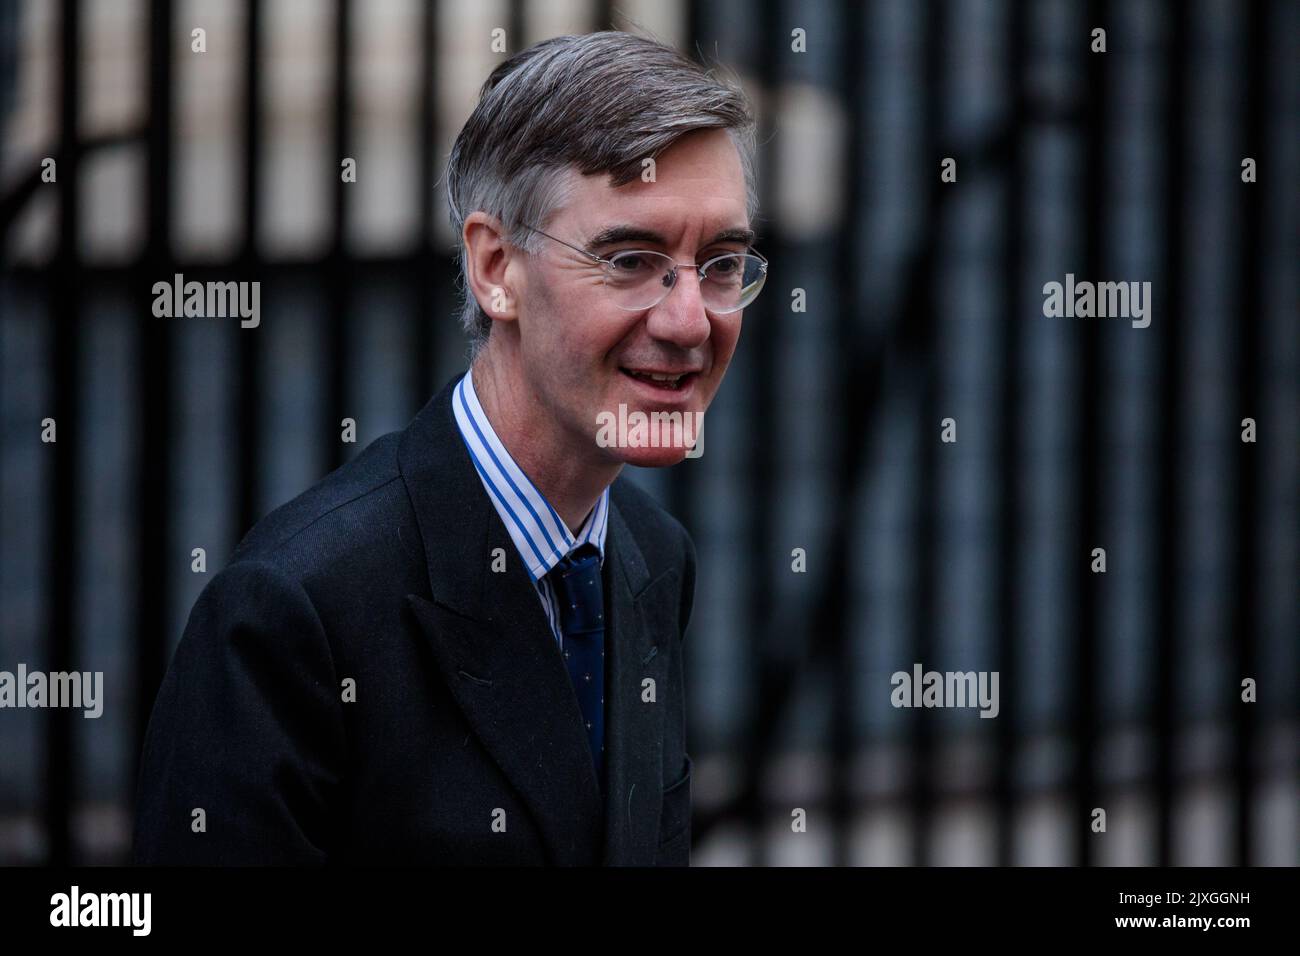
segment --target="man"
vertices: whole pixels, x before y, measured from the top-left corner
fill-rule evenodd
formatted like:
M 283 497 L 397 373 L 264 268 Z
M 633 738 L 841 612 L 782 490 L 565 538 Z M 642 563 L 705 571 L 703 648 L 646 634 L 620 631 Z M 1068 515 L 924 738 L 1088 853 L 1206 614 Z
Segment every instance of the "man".
M 688 865 L 692 762 L 686 750 L 682 642 L 694 599 L 695 549 L 683 528 L 619 473 L 625 463 L 660 466 L 681 462 L 693 441 L 690 429 L 610 440 L 609 415 L 663 414 L 689 424 L 712 401 L 737 344 L 742 310 L 762 286 L 767 264 L 748 249 L 754 207 L 752 118 L 743 97 L 667 47 L 629 34 L 603 33 L 541 42 L 497 67 L 454 146 L 446 179 L 467 293 L 463 320 L 473 344 L 472 371 L 445 386 L 403 431 L 380 438 L 344 467 L 259 522 L 199 598 L 160 691 L 146 737 L 137 805 L 135 855 L 138 862 Z

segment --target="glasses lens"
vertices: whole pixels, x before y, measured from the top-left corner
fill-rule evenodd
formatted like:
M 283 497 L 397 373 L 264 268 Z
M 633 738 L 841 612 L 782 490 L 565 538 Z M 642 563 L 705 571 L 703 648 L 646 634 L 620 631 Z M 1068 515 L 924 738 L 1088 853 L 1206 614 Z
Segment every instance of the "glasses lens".
M 701 286 L 701 295 L 706 308 L 714 312 L 725 313 L 737 311 L 747 306 L 755 299 L 762 288 L 766 278 L 766 262 L 754 256 L 745 254 L 735 254 L 721 257 L 711 262 L 705 272 L 705 279 Z
M 670 256 L 648 251 L 623 251 L 611 256 L 605 270 L 605 282 L 616 306 L 624 310 L 637 311 L 654 307 L 668 295 L 673 286 L 674 261 Z M 701 285 L 701 299 L 706 309 L 718 313 L 730 313 L 744 308 L 755 299 L 765 283 L 767 263 L 756 256 L 739 253 L 720 257 L 710 262 Z
M 606 284 L 617 306 L 627 310 L 639 310 L 652 307 L 665 297 L 673 283 L 672 277 L 673 261 L 669 256 L 647 251 L 626 251 L 612 255 L 605 269 Z

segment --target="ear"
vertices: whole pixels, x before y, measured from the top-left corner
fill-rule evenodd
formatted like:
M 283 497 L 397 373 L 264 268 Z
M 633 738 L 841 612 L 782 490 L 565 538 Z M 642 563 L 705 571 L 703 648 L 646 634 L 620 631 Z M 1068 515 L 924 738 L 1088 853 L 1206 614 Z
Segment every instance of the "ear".
M 466 218 L 463 228 L 462 239 L 467 253 L 466 260 L 467 270 L 466 281 L 470 291 L 486 315 L 494 321 L 513 321 L 518 317 L 516 291 L 512 284 L 517 271 L 511 268 L 512 264 L 518 265 L 519 251 L 506 241 L 506 231 L 499 220 L 481 211 L 475 211 Z

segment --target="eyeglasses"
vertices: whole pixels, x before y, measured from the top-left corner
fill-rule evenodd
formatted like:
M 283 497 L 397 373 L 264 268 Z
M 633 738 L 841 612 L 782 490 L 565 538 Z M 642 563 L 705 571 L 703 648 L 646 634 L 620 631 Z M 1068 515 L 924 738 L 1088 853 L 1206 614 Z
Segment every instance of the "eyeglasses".
M 676 285 L 679 265 L 695 268 L 700 284 L 701 301 L 709 312 L 724 314 L 740 311 L 754 301 L 765 283 L 769 261 L 755 253 L 728 253 L 716 256 L 701 264 L 675 262 L 669 255 L 647 250 L 622 250 L 607 258 L 595 255 L 538 229 L 525 225 L 527 229 L 560 243 L 602 266 L 605 285 L 615 306 L 626 311 L 641 311 L 654 307 L 666 299 Z

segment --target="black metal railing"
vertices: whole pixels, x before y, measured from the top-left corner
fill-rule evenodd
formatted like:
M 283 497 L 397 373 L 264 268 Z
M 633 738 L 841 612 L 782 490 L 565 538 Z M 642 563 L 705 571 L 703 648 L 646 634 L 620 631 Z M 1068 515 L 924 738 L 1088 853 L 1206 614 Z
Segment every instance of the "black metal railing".
M 857 633 L 862 597 L 855 583 L 865 534 L 857 521 L 885 420 L 906 418 L 920 437 L 910 496 L 913 538 L 906 661 L 937 662 L 945 611 L 938 601 L 953 527 L 937 503 L 949 463 L 935 437 L 946 406 L 938 320 L 948 237 L 961 190 L 938 180 L 939 157 L 959 156 L 961 184 L 994 183 L 999 240 L 992 254 L 1005 314 L 988 354 L 998 369 L 989 455 L 996 480 L 984 497 L 997 564 L 987 570 L 984 655 L 1008 691 L 1030 680 L 1023 647 L 1027 514 L 1026 370 L 1041 358 L 1025 335 L 1039 304 L 1027 295 L 1031 145 L 1045 130 L 1066 134 L 1078 160 L 1078 258 L 1089 277 L 1113 273 L 1115 166 L 1108 156 L 1114 105 L 1126 94 L 1110 67 L 1123 50 L 1097 56 L 1081 39 L 1066 60 L 1076 84 L 1064 94 L 1042 88 L 1034 69 L 1045 59 L 1041 8 L 1009 2 L 999 28 L 1003 59 L 989 65 L 1006 91 L 1000 113 L 975 135 L 951 127 L 953 4 L 934 0 L 900 9 L 845 0 L 822 10 L 836 29 L 813 38 L 824 60 L 818 82 L 845 119 L 843 211 L 820 241 L 792 236 L 772 211 L 782 181 L 782 118 L 766 95 L 762 144 L 764 246 L 774 264 L 768 293 L 757 303 L 738 358 L 743 412 L 723 421 L 742 431 L 743 508 L 726 606 L 735 612 L 723 640 L 742 640 L 752 663 L 743 736 L 724 740 L 691 701 L 692 739 L 736 756 L 740 774 L 724 799 L 699 803 L 693 837 L 703 847 L 724 823 L 742 826 L 751 864 L 773 861 L 764 833 L 774 813 L 764 780 L 795 707 L 812 686 L 828 694 L 823 750 L 831 758 L 824 806 L 834 832 L 833 863 L 852 864 L 851 828 L 868 802 L 856 791 L 853 762 L 869 741 L 854 703 L 866 692 L 854 659 L 873 635 Z M 87 302 L 107 288 L 128 288 L 135 307 L 134 581 L 130 627 L 135 685 L 128 751 L 136 755 L 171 650 L 181 590 L 172 543 L 175 514 L 186 506 L 175 482 L 177 333 L 152 316 L 143 290 L 172 273 L 265 281 L 272 290 L 299 279 L 323 289 L 320 468 L 339 466 L 352 451 L 336 439 L 357 389 L 354 354 L 368 287 L 387 282 L 409 293 L 409 328 L 407 415 L 416 412 L 457 359 L 436 329 L 454 311 L 455 262 L 438 244 L 433 197 L 439 178 L 437 73 L 439 2 L 428 0 L 418 14 L 419 229 L 413 249 L 375 256 L 349 244 L 352 196 L 337 167 L 356 147 L 353 36 L 363 5 L 335 0 L 329 59 L 333 86 L 329 144 L 320 157 L 331 183 L 328 249 L 321 256 L 271 256 L 263 249 L 266 21 L 269 0 L 246 0 L 241 57 L 240 246 L 226 262 L 183 261 L 173 241 L 177 122 L 173 56 L 177 23 L 169 0 L 148 4 L 147 119 L 141 128 L 82 138 L 84 3 L 60 0 L 59 39 L 57 239 L 50 262 L 7 262 L 2 283 L 37 293 L 47 308 L 44 366 L 60 440 L 48 447 L 49 476 L 39 520 L 46 533 L 41 641 L 49 670 L 80 670 L 83 569 L 76 559 L 90 515 L 79 492 L 91 449 L 82 425 Z M 1150 700 L 1137 728 L 1149 735 L 1156 863 L 1175 862 L 1175 804 L 1188 778 L 1175 757 L 1187 721 L 1181 667 L 1189 652 L 1178 621 L 1189 596 L 1187 439 L 1189 275 L 1209 266 L 1189 251 L 1192 123 L 1198 39 L 1192 9 L 1174 3 L 1151 7 L 1160 29 L 1162 192 L 1157 198 L 1160 320 L 1153 324 L 1152 398 L 1160 424 L 1154 456 Z M 1073 676 L 1052 731 L 1069 745 L 1059 787 L 1071 822 L 1070 861 L 1098 863 L 1087 815 L 1116 789 L 1101 763 L 1103 741 L 1132 720 L 1111 717 L 1103 702 L 1112 664 L 1102 651 L 1111 577 L 1090 573 L 1085 555 L 1116 521 L 1106 497 L 1107 468 L 1119 450 L 1101 397 L 1114 382 L 1114 357 L 1100 323 L 1080 321 L 1067 337 L 1074 377 L 1064 464 L 1069 468 L 1064 626 L 1047 635 Z M 1258 862 L 1262 775 L 1279 771 L 1264 760 L 1263 734 L 1295 726 L 1296 680 L 1268 706 L 1232 706 L 1241 676 L 1258 675 L 1267 653 L 1296 642 L 1294 601 L 1280 633 L 1262 612 L 1279 572 L 1263 562 L 1273 518 L 1295 513 L 1295 481 L 1288 496 L 1265 484 L 1265 460 L 1294 468 L 1294 458 L 1268 448 L 1289 438 L 1274 431 L 1257 444 L 1238 443 L 1233 430 L 1218 451 L 1231 475 L 1231 500 L 1223 512 L 1230 666 L 1204 710 L 1231 728 L 1231 757 L 1221 774 L 1233 791 L 1229 863 Z M 836 289 L 825 377 L 834 415 L 833 464 L 821 478 L 830 532 L 817 546 L 816 573 L 795 600 L 776 600 L 788 550 L 777 519 L 789 483 L 770 424 L 779 420 L 790 287 L 804 284 L 788 267 L 814 241 L 831 250 Z M 863 59 L 876 23 L 886 30 L 900 17 L 916 17 L 918 160 L 928 170 L 906 202 L 921 228 L 898 240 L 903 264 L 872 322 L 862 314 L 868 268 L 862 225 L 878 214 L 865 183 L 874 172 L 867 118 L 882 103 L 864 81 Z M 1279 315 L 1265 291 L 1275 261 L 1266 206 L 1300 170 L 1274 167 L 1238 191 L 1234 246 L 1234 294 L 1231 423 L 1265 408 L 1276 391 L 1295 398 L 1295 381 L 1270 385 L 1264 355 L 1295 314 Z M 1269 144 L 1295 124 L 1278 92 L 1296 53 L 1295 16 L 1272 2 L 1235 7 L 1243 108 L 1235 154 L 1297 158 Z M 140 145 L 146 157 L 139 186 L 147 239 L 138 260 L 121 266 L 84 260 L 79 241 L 85 218 L 75 187 L 88 156 Z M 263 420 L 271 358 L 260 335 L 238 335 L 230 369 L 236 435 L 230 515 L 235 541 L 270 507 L 260 477 L 268 464 Z M 39 816 L 44 863 L 81 861 L 72 821 L 84 787 L 72 712 L 50 708 L 40 737 L 9 743 L 43 752 L 39 793 L 0 814 Z M 1015 863 L 1028 717 L 1013 691 L 987 734 L 994 763 L 983 795 L 994 809 L 991 863 Z M 905 860 L 934 864 L 942 727 L 916 718 L 897 737 L 908 758 L 895 798 L 910 810 Z M 794 73 L 789 30 L 806 19 L 796 4 L 763 0 L 745 13 L 754 20 L 734 63 L 763 94 L 775 94 Z M 686 51 L 707 58 L 732 35 L 736 5 L 689 2 L 683 5 Z M 672 469 L 661 492 L 693 532 L 709 508 L 708 458 Z M 0 195 L 0 241 L 6 248 L 40 188 L 38 175 L 26 175 Z M 1101 0 L 1066 9 L 1071 31 L 1116 22 L 1115 4 Z M 511 0 L 507 27 L 514 47 L 525 34 L 525 3 Z M 620 24 L 617 3 L 593 4 L 591 28 Z M 687 684 L 700 692 L 711 685 L 697 648 Z M 1298 259 L 1285 266 L 1293 290 Z

